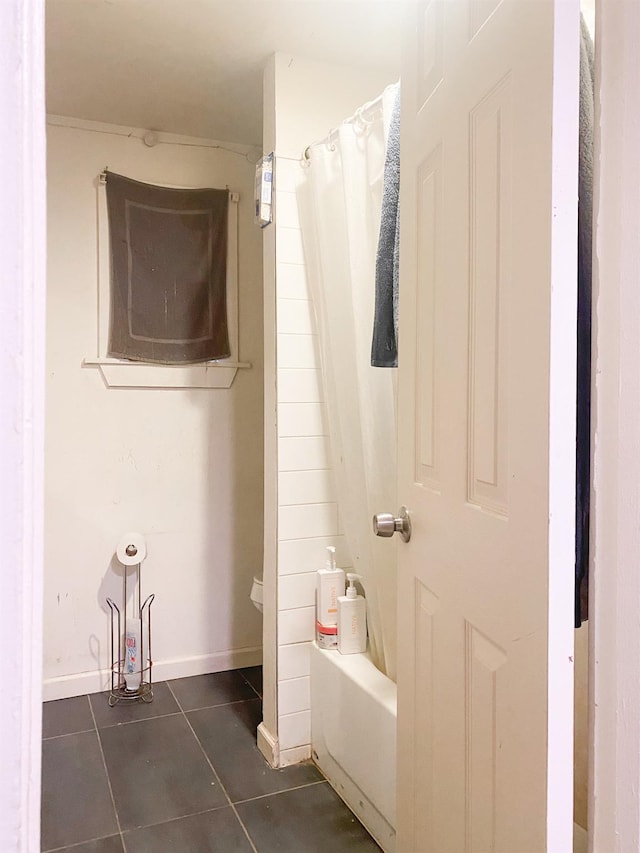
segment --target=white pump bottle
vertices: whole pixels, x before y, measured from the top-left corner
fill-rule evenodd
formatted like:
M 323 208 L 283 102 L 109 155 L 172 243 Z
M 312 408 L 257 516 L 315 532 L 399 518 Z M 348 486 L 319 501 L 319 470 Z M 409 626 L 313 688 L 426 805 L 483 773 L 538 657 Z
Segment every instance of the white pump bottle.
M 342 654 L 351 654 L 366 652 L 367 636 L 366 603 L 365 598 L 357 593 L 355 581 L 360 580 L 360 576 L 354 573 L 347 573 L 346 577 L 349 584 L 345 595 L 338 598 L 338 651 Z

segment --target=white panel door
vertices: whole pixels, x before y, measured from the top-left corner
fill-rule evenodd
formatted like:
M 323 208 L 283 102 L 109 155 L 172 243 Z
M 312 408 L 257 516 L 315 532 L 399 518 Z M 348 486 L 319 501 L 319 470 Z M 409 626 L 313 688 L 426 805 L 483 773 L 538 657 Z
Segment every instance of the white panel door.
M 413 538 L 399 547 L 399 853 L 570 853 L 572 848 L 573 606 L 578 57 L 578 0 L 429 0 L 410 13 L 403 69 L 399 414 L 399 499 L 412 512 Z

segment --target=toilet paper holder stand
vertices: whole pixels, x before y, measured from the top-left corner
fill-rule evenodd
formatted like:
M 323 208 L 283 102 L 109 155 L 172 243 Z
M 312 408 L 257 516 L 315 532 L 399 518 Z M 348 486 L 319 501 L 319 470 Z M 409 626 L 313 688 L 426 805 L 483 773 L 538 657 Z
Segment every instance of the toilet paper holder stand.
M 141 562 L 132 566 L 124 565 L 123 584 L 123 599 L 121 608 L 110 598 L 105 599 L 110 611 L 110 687 L 108 703 L 112 707 L 121 701 L 142 701 L 149 704 L 153 699 L 153 691 L 151 641 L 151 606 L 155 598 L 155 594 L 148 595 L 138 609 L 138 614 L 131 616 L 127 617 L 127 583 L 128 569 L 135 569 L 137 587 L 134 591 L 134 602 L 142 602 L 141 575 Z M 141 668 L 134 673 L 140 676 L 140 685 L 135 689 L 128 689 L 125 676 L 127 621 L 137 621 L 139 644 L 138 657 Z M 127 556 L 135 556 L 135 546 L 130 544 L 127 550 Z M 134 548 L 134 553 L 129 553 L 129 548 Z

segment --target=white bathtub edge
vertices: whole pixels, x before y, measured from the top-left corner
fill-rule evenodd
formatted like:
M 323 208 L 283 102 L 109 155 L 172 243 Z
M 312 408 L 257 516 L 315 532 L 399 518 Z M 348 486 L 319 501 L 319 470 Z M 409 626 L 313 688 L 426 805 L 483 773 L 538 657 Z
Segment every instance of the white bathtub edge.
M 321 760 L 316 759 L 314 752 L 314 760 L 336 792 L 380 846 L 385 853 L 396 853 L 396 832 L 375 807 L 371 804 L 362 791 L 330 756 L 325 754 Z
M 395 812 L 397 689 L 393 682 L 377 670 L 368 655 L 341 656 L 338 652 L 321 650 L 313 642 L 311 650 L 311 721 L 312 757 L 333 787 L 386 853 L 396 853 Z M 347 726 L 350 719 L 360 719 L 364 722 L 355 728 Z

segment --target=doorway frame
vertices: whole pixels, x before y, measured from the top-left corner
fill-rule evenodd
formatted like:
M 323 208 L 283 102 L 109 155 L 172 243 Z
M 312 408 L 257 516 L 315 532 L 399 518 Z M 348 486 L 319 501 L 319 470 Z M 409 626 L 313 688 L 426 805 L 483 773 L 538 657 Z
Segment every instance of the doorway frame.
M 40 850 L 42 645 L 43 629 L 42 595 L 43 581 L 45 324 L 46 272 L 46 158 L 44 71 L 44 0 L 4 0 L 0 5 L 0 160 L 3 166 L 3 191 L 0 195 L 0 254 L 3 270 L 0 289 L 0 478 L 2 493 L 0 508 L 0 599 L 3 609 L 0 625 L 0 680 L 4 689 L 0 709 L 0 768 L 0 837 L 6 853 L 36 853 Z
M 595 253 L 594 302 L 594 474 L 590 648 L 590 784 L 589 846 L 590 852 L 640 850 L 640 805 L 633 793 L 640 781 L 640 577 L 634 560 L 640 549 L 640 439 L 635 428 L 640 416 L 640 376 L 637 343 L 640 339 L 640 251 L 633 229 L 640 220 L 640 96 L 634 84 L 640 72 L 640 5 L 597 0 Z M 0 709 L 0 767 L 0 833 L 7 853 L 39 853 L 42 648 L 46 242 L 46 149 L 44 79 L 44 0 L 4 0 L 0 5 L 0 152 L 7 182 L 0 199 L 0 255 L 5 273 L 0 291 L 0 469 L 2 473 L 0 594 L 4 610 L 0 624 L 0 675 L 4 693 Z

